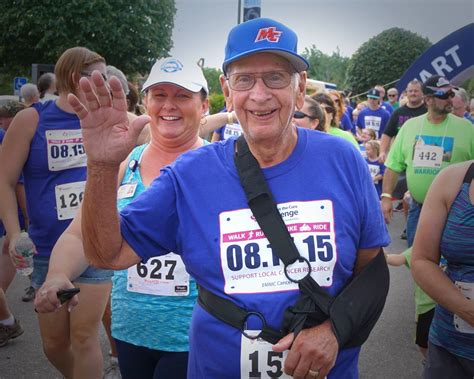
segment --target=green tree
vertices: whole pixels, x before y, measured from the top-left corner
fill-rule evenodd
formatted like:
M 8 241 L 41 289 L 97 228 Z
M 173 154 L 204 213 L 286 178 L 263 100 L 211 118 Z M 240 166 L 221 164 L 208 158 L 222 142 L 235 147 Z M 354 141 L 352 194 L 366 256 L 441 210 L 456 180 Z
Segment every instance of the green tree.
M 209 92 L 211 94 L 222 94 L 222 91 L 220 83 L 219 78 L 222 73 L 220 69 L 204 67 L 203 72 L 208 84 Z
M 55 63 L 63 51 L 73 46 L 84 46 L 104 56 L 108 63 L 118 67 L 127 74 L 146 73 L 154 60 L 167 55 L 172 46 L 171 38 L 176 10 L 174 0 L 90 0 L 86 1 L 76 0 L 47 0 L 39 1 L 17 0 L 3 0 L 0 4 L 0 79 L 20 74 L 29 76 L 32 63 Z
M 349 60 L 349 57 L 344 57 L 340 54 L 339 47 L 331 55 L 327 55 L 322 52 L 313 45 L 309 48 L 306 48 L 302 54 L 308 61 L 310 65 L 308 72 L 308 76 L 312 79 L 335 83 L 339 88 L 343 88 L 345 84 L 345 76 Z
M 347 71 L 347 84 L 352 88 L 355 93 L 360 93 L 366 91 L 376 84 L 385 84 L 398 79 L 408 68 L 425 50 L 431 46 L 431 42 L 427 39 L 415 33 L 399 28 L 392 28 L 386 30 L 362 44 L 350 59 Z

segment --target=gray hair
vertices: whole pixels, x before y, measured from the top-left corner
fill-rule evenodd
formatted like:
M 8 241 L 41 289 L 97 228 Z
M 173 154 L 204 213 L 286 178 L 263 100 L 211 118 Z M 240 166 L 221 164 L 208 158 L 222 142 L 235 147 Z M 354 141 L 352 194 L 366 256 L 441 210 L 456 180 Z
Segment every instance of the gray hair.
M 460 87 L 461 88 L 459 88 L 455 90 L 454 91 L 457 97 L 459 97 L 463 103 L 467 106 L 469 104 L 470 100 L 466 90 L 465 89 Z
M 109 79 L 112 75 L 113 76 L 117 77 L 121 83 L 123 89 L 125 93 L 125 95 L 128 95 L 130 91 L 129 88 L 128 84 L 127 79 L 123 72 L 117 68 L 111 65 L 107 65 L 106 70 L 106 74 Z
M 36 101 L 39 99 L 39 93 L 38 89 L 36 85 L 31 83 L 26 83 L 21 87 L 20 92 L 21 96 L 27 104 L 28 103 L 32 103 L 35 101 L 35 97 L 37 98 Z

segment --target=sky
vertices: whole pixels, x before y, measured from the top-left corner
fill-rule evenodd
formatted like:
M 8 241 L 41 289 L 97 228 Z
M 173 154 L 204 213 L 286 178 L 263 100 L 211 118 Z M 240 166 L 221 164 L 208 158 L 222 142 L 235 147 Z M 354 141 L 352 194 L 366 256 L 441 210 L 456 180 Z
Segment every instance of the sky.
M 294 30 L 299 38 L 298 49 L 300 53 L 313 45 L 324 53 L 330 55 L 339 48 L 341 55 L 349 57 L 365 42 L 383 31 L 392 27 L 399 27 L 417 33 L 435 43 L 456 30 L 474 21 L 474 0 L 286 0 L 261 0 L 261 16 L 275 19 L 285 24 Z M 177 10 L 173 32 L 173 47 L 170 54 L 179 58 L 197 61 L 204 57 L 204 66 L 220 68 L 224 57 L 224 49 L 228 32 L 237 22 L 238 0 L 175 0 Z

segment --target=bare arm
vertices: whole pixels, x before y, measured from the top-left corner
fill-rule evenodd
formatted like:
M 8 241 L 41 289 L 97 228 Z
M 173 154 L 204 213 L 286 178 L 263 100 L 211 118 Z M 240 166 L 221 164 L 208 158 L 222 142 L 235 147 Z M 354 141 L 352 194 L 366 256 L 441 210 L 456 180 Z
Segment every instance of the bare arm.
M 382 136 L 380 140 L 380 148 L 379 161 L 380 163 L 384 163 L 388 154 L 390 146 L 391 140 L 392 138 L 389 136 L 385 134 L 382 134 Z
M 17 199 L 17 201 L 23 216 L 25 225 L 25 230 L 27 231 L 28 230 L 29 222 L 28 211 L 27 213 L 26 196 L 24 186 L 23 184 L 19 183 L 18 182 L 15 188 L 15 192 Z
M 400 174 L 396 172 L 387 167 L 386 167 L 383 179 L 382 192 L 386 193 L 391 195 L 394 189 Z M 384 217 L 386 223 L 390 223 L 392 218 L 393 209 L 392 208 L 392 202 L 391 198 L 382 197 L 381 204 L 382 210 Z
M 392 266 L 401 266 L 405 264 L 406 262 L 406 260 L 403 254 L 386 254 L 386 259 L 388 264 Z
M 232 123 L 237 122 L 236 115 L 235 117 L 235 112 L 221 112 L 215 114 L 204 117 L 203 122 L 200 124 L 199 135 L 202 138 L 207 138 L 211 132 L 213 132 L 217 129 L 223 125 L 228 123 L 231 117 L 232 119 Z
M 93 89 L 89 81 L 80 79 L 80 90 L 85 94 L 86 104 L 82 104 L 76 96 L 70 94 L 68 100 L 81 121 L 85 149 L 88 155 L 88 172 L 82 209 L 82 219 L 81 226 L 85 256 L 94 266 L 113 269 L 122 269 L 132 266 L 141 260 L 123 239 L 120 230 L 119 216 L 116 208 L 117 196 L 116 188 L 120 163 L 125 159 L 136 144 L 139 135 L 145 124 L 151 120 L 148 116 L 140 116 L 130 124 L 127 116 L 125 96 L 119 81 L 114 77 L 109 81 L 112 97 L 99 72 L 94 70 L 92 77 L 95 89 Z
M 46 313 L 53 312 L 62 306 L 57 296 L 57 292 L 64 289 L 73 288 L 72 281 L 88 268 L 88 263 L 85 257 L 82 243 L 81 226 L 81 216 L 80 211 L 60 237 L 54 246 L 49 263 L 48 273 L 45 282 L 37 293 L 35 300 L 35 309 L 40 313 Z M 78 297 L 74 296 L 67 304 L 71 308 L 78 304 Z
M 38 114 L 34 108 L 28 108 L 18 113 L 13 120 L 5 137 L 0 150 L 0 161 L 9 163 L 0 165 L 0 218 L 4 224 L 7 234 L 8 239 L 12 242 L 20 233 L 20 228 L 18 216 L 16 188 L 20 175 L 29 153 L 31 142 L 37 127 L 38 119 Z
M 437 302 L 474 326 L 474 300 L 465 298 L 439 266 L 440 254 L 439 248 L 442 234 L 449 211 L 460 187 L 467 168 L 472 161 L 452 166 L 440 172 L 431 185 L 424 202 L 419 221 L 413 247 L 412 264 L 412 273 L 415 280 L 424 291 Z

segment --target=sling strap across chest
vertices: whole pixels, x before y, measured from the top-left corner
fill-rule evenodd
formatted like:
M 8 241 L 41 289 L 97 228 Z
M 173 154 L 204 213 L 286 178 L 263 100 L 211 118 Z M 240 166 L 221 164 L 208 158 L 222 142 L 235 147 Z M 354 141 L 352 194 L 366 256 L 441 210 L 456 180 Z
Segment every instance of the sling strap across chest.
M 382 311 L 388 291 L 389 276 L 388 268 L 382 251 L 341 291 L 337 297 L 331 297 L 311 276 L 311 267 L 309 262 L 300 255 L 279 212 L 259 164 L 251 152 L 245 139 L 242 135 L 236 142 L 237 147 L 234 159 L 242 186 L 246 194 L 248 204 L 253 214 L 276 254 L 285 266 L 285 274 L 288 279 L 298 284 L 300 294 L 294 305 L 287 308 L 282 318 L 282 327 L 278 330 L 268 327 L 264 316 L 259 312 L 242 308 L 230 300 L 223 298 L 199 285 L 198 302 L 203 308 L 220 320 L 238 329 L 247 337 L 252 339 L 261 338 L 273 344 L 290 332 L 297 334 L 303 329 L 318 325 L 330 318 L 332 326 L 340 347 L 360 346 L 367 339 Z M 245 325 L 250 316 L 259 317 L 262 323 L 261 333 L 257 336 L 250 336 L 245 333 Z M 301 279 L 296 280 L 288 274 L 288 267 L 297 262 L 309 265 L 306 275 Z

